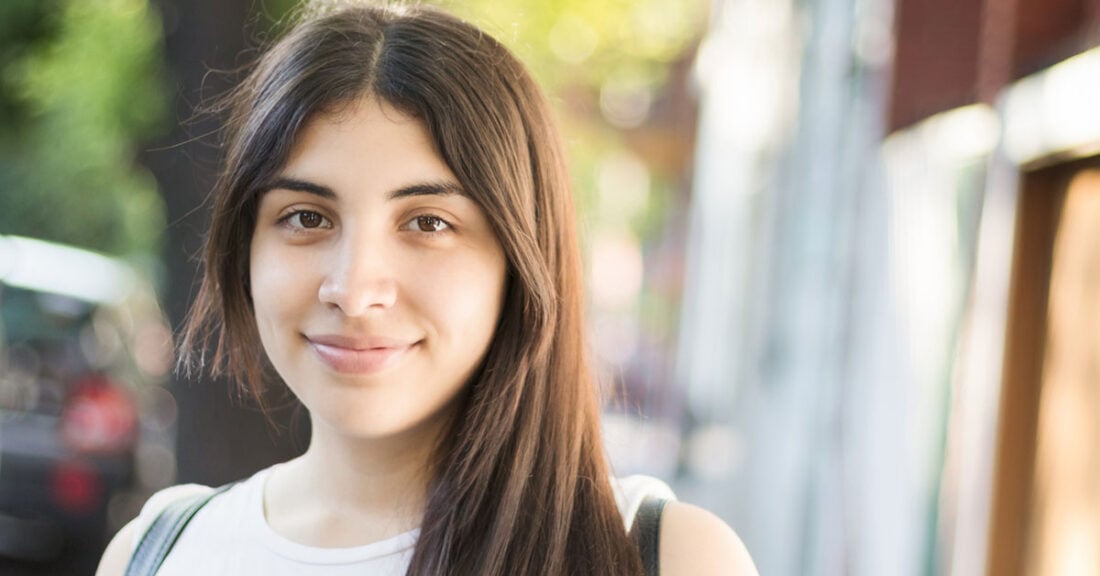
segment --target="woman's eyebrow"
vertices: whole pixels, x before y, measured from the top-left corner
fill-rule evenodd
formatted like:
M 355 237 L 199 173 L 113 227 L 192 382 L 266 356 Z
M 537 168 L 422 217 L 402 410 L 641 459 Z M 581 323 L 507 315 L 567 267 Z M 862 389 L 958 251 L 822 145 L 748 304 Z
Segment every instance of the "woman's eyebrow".
M 265 193 L 269 191 L 278 189 L 302 192 L 313 194 L 328 199 L 336 199 L 337 195 L 331 188 L 318 184 L 294 178 L 286 177 L 277 177 L 272 180 L 262 187 L 261 191 Z
M 405 186 L 392 191 L 387 194 L 387 199 L 392 200 L 406 197 L 435 195 L 436 196 L 465 195 L 465 193 L 459 184 L 451 181 L 441 181 L 417 183 Z
M 460 185 L 452 181 L 443 180 L 409 184 L 387 193 L 386 198 L 390 200 L 418 196 L 436 196 L 465 195 L 464 191 Z M 332 189 L 326 186 L 290 177 L 277 177 L 261 188 L 264 192 L 277 189 L 303 192 L 319 196 L 328 199 L 336 199 L 337 195 Z

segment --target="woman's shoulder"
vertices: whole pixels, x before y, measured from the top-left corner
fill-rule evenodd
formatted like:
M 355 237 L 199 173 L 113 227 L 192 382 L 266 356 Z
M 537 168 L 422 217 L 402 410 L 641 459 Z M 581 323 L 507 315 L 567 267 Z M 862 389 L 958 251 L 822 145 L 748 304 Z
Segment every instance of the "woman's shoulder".
M 659 554 L 661 575 L 668 576 L 688 575 L 695 576 L 721 575 L 754 576 L 758 574 L 750 555 L 737 534 L 722 520 L 712 513 L 700 507 L 680 502 L 669 502 L 665 507 L 661 518 Z
M 641 474 L 611 479 L 618 506 L 629 531 L 642 504 L 648 497 L 666 501 L 661 514 L 659 544 L 660 573 L 666 576 L 688 575 L 695 576 L 720 575 L 756 575 L 757 571 L 743 543 L 734 531 L 722 520 L 712 513 L 700 507 L 678 501 L 671 487 L 660 479 Z
M 105 551 L 96 576 L 111 576 L 123 574 L 131 556 L 145 535 L 159 516 L 172 504 L 184 500 L 206 496 L 225 490 L 224 498 L 220 494 L 216 501 L 203 509 L 230 507 L 221 515 L 230 514 L 239 517 L 241 508 L 246 505 L 250 487 L 254 488 L 261 483 L 265 475 L 271 468 L 266 468 L 243 481 L 220 489 L 205 485 L 192 483 L 169 486 L 153 493 L 146 501 L 138 515 L 116 534 Z
M 133 521 L 133 533 L 135 537 L 131 547 L 131 551 L 138 541 L 148 530 L 157 517 L 169 506 L 173 503 L 183 499 L 212 493 L 214 488 L 200 484 L 181 484 L 168 487 L 160 490 L 151 495 L 142 508 L 139 514 Z
M 184 498 L 212 492 L 213 488 L 198 484 L 183 484 L 168 487 L 156 492 L 147 500 L 138 516 L 125 525 L 111 540 L 101 559 L 95 576 L 120 576 L 124 573 L 137 545 L 160 513 L 174 502 Z

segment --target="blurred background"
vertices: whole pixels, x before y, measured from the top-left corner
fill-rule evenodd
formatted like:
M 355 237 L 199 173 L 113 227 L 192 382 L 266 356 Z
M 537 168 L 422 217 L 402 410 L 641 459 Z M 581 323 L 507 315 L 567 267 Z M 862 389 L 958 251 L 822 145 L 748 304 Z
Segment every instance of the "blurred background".
M 554 103 L 567 141 L 585 245 L 592 343 L 607 390 L 606 434 L 617 474 L 648 473 L 669 481 L 682 499 L 710 508 L 737 529 L 764 575 L 1100 575 L 1100 3 L 1091 0 L 451 0 L 443 4 L 508 43 L 532 68 Z M 223 382 L 181 379 L 173 373 L 172 340 L 195 289 L 195 261 L 207 217 L 203 202 L 215 176 L 217 118 L 196 113 L 240 77 L 237 71 L 286 25 L 297 4 L 288 0 L 6 0 L 0 4 L 0 574 L 91 574 L 107 537 L 135 515 L 149 493 L 174 482 L 224 483 L 301 452 L 307 440 L 300 413 L 277 409 L 274 426 Z

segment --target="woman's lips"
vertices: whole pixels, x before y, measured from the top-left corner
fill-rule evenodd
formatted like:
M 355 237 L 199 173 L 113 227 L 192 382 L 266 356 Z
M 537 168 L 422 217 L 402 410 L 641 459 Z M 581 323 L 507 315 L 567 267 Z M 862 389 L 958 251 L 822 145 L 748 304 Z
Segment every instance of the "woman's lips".
M 306 337 L 315 355 L 324 363 L 336 372 L 347 374 L 369 374 L 379 372 L 394 364 L 418 343 L 404 343 L 395 340 L 374 338 L 363 340 L 358 340 L 337 336 Z

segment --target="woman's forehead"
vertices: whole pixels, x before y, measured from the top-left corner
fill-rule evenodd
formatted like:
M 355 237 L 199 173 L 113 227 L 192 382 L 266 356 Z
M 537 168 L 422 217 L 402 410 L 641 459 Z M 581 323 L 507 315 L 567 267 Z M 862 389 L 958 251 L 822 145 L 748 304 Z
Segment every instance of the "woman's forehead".
M 359 102 L 336 113 L 322 114 L 310 120 L 298 134 L 282 171 L 284 175 L 313 180 L 324 178 L 343 180 L 345 184 L 364 180 L 388 182 L 399 188 L 398 181 L 407 180 L 413 175 L 420 181 L 450 181 L 457 184 L 457 179 L 438 151 L 435 143 L 423 122 L 377 99 Z

